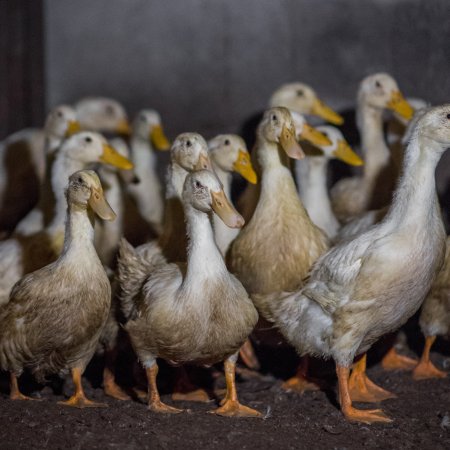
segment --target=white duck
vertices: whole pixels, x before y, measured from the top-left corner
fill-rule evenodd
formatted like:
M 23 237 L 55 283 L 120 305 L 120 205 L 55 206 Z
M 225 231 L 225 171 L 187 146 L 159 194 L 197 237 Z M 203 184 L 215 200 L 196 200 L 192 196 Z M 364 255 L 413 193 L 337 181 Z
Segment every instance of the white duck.
M 0 229 L 12 231 L 19 221 L 35 206 L 39 199 L 40 185 L 45 179 L 48 154 L 58 148 L 64 138 L 78 131 L 79 127 L 74 109 L 66 105 L 58 105 L 48 114 L 43 130 L 35 129 L 27 129 L 11 135 L 0 147 Z
M 222 184 L 224 192 L 228 199 L 231 199 L 231 193 L 232 171 L 236 172 L 243 176 L 247 181 L 253 184 L 257 183 L 257 175 L 253 169 L 245 142 L 241 137 L 233 134 L 222 134 L 208 141 L 208 145 L 211 161 L 215 172 Z M 223 256 L 225 256 L 230 244 L 239 233 L 239 229 L 229 227 L 215 215 L 213 217 L 214 231 L 216 243 Z
M 324 230 L 329 238 L 333 238 L 341 227 L 332 210 L 327 187 L 327 174 L 328 164 L 331 159 L 338 159 L 348 164 L 355 166 L 359 166 L 364 163 L 361 159 L 351 148 L 348 144 L 340 131 L 336 127 L 323 125 L 315 128 L 329 138 L 332 144 L 327 146 L 321 146 L 318 148 L 324 153 L 310 155 L 306 152 L 306 159 L 295 161 L 295 172 L 299 194 L 303 204 L 311 219 L 317 226 Z M 303 116 L 291 112 L 297 129 L 302 129 Z
M 132 169 L 132 163 L 116 152 L 101 135 L 91 132 L 82 132 L 74 135 L 65 141 L 58 152 L 52 168 L 51 179 L 54 199 L 53 208 L 45 219 L 46 226 L 43 230 L 28 236 L 17 235 L 13 238 L 0 243 L 0 306 L 7 301 L 10 290 L 16 281 L 26 273 L 35 270 L 56 259 L 59 255 L 63 245 L 66 202 L 64 192 L 69 176 L 78 170 L 84 169 L 87 165 L 100 162 L 115 165 L 124 169 Z
M 161 184 L 157 172 L 157 159 L 153 149 L 161 151 L 169 150 L 170 144 L 163 131 L 160 114 L 153 110 L 142 110 L 137 115 L 132 125 L 131 148 L 131 157 L 135 167 L 135 171 L 140 181 L 138 184 L 129 184 L 128 191 L 134 200 L 141 215 L 150 226 L 156 231 L 161 232 L 164 207 Z
M 266 296 L 254 296 L 253 300 L 262 314 L 270 320 L 274 321 L 287 339 L 299 352 L 334 358 L 336 363 L 341 410 L 348 420 L 369 423 L 390 421 L 381 410 L 359 410 L 353 407 L 349 386 L 350 367 L 355 356 L 365 353 L 378 338 L 399 328 L 418 310 L 444 260 L 446 238 L 435 187 L 435 168 L 445 150 L 450 146 L 450 104 L 430 109 L 417 121 L 406 151 L 403 174 L 398 186 L 389 212 L 382 222 L 354 239 L 337 245 L 322 256 L 313 267 L 306 285 L 296 292 Z M 370 384 L 365 385 L 368 390 L 377 390 Z
M 393 111 L 408 120 L 412 118 L 413 109 L 400 93 L 397 83 L 390 75 L 383 73 L 378 73 L 365 78 L 361 83 L 358 92 L 357 115 L 357 123 L 361 137 L 361 146 L 364 162 L 363 175 L 341 180 L 333 186 L 330 193 L 333 209 L 337 217 L 342 223 L 367 210 L 382 207 L 389 203 L 392 195 L 392 191 L 397 177 L 394 166 L 390 162 L 390 153 L 384 138 L 383 127 L 383 111 L 387 109 Z

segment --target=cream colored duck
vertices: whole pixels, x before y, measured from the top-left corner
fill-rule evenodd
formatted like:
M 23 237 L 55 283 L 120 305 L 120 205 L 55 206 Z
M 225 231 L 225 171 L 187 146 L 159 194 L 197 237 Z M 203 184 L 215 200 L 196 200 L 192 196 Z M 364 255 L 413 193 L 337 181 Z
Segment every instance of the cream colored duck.
M 157 172 L 157 161 L 154 149 L 161 151 L 170 150 L 170 144 L 164 133 L 161 123 L 161 117 L 155 110 L 141 110 L 133 122 L 132 130 L 131 145 L 132 160 L 135 166 L 135 170 L 140 182 L 136 184 L 128 186 L 128 191 L 136 203 L 138 209 L 140 214 L 151 227 L 158 232 L 162 232 L 162 225 L 164 206 L 162 194 L 162 189 Z
M 171 159 L 167 174 L 165 211 L 163 232 L 158 241 L 160 247 L 167 261 L 172 262 L 186 261 L 186 249 L 187 245 L 184 213 L 181 198 L 184 182 L 188 172 L 204 169 L 212 170 L 207 144 L 203 137 L 196 133 L 183 133 L 178 136 L 173 143 L 170 153 Z
M 395 168 L 390 162 L 390 153 L 385 141 L 383 131 L 383 111 L 387 109 L 393 111 L 408 120 L 413 116 L 413 110 L 400 92 L 397 83 L 390 75 L 383 73 L 378 73 L 365 78 L 361 83 L 358 92 L 357 115 L 357 123 L 361 137 L 361 146 L 364 162 L 363 175 L 344 179 L 335 184 L 330 193 L 333 209 L 337 217 L 341 222 L 345 222 L 367 210 L 382 207 L 390 202 L 397 175 Z
M 56 152 L 61 145 L 64 139 L 80 131 L 80 126 L 77 120 L 75 110 L 71 107 L 66 105 L 62 105 L 55 108 L 47 117 L 44 129 L 45 137 L 44 151 L 43 156 L 44 160 L 43 169 L 43 175 L 40 180 L 39 195 L 39 202 L 34 208 L 30 210 L 26 216 L 22 218 L 15 228 L 13 232 L 26 236 L 30 235 L 39 231 L 43 228 L 44 220 L 44 210 L 46 206 L 45 196 L 49 194 L 46 190 L 50 189 L 51 167 Z
M 230 270 L 235 273 L 249 293 L 266 293 L 287 289 L 294 289 L 299 286 L 312 264 L 328 247 L 327 237 L 310 219 L 299 198 L 291 172 L 286 164 L 287 156 L 298 159 L 304 156 L 295 138 L 296 132 L 291 114 L 287 108 L 271 108 L 266 112 L 258 129 L 257 142 L 255 150 L 261 170 L 261 194 L 255 211 L 250 221 L 231 244 L 228 257 Z M 330 144 L 329 139 L 305 124 L 304 129 L 308 131 L 309 139 L 320 145 Z
M 284 107 L 295 113 L 317 116 L 327 121 L 336 125 L 341 125 L 344 121 L 342 117 L 322 101 L 311 87 L 303 83 L 295 82 L 294 83 L 282 84 L 272 95 L 269 102 L 269 107 Z M 237 202 L 238 209 L 248 223 L 256 207 L 260 192 L 260 186 L 259 185 L 248 185 L 246 189 Z M 252 149 L 252 162 L 259 177 L 261 174 L 256 155 L 255 156 Z M 253 142 L 255 131 L 254 126 L 252 126 L 250 137 L 246 138 L 249 143 L 250 147 L 253 147 Z
M 105 133 L 110 133 L 128 136 L 131 132 L 131 128 L 124 107 L 117 101 L 111 98 L 99 97 L 86 97 L 81 99 L 74 105 L 79 123 L 83 129 L 93 131 Z
M 445 246 L 445 233 L 435 187 L 435 168 L 443 153 L 450 145 L 450 104 L 430 109 L 417 122 L 406 150 L 403 174 L 396 190 L 391 208 L 383 221 L 353 240 L 344 242 L 334 247 L 320 258 L 312 268 L 307 284 L 297 292 L 252 297 L 262 315 L 275 322 L 285 337 L 299 352 L 334 358 L 336 365 L 339 387 L 339 398 L 342 411 L 347 420 L 368 423 L 390 421 L 381 410 L 359 410 L 353 407 L 349 386 L 349 373 L 354 357 L 365 353 L 378 338 L 399 328 L 418 310 L 444 260 Z M 380 391 L 378 387 L 366 383 L 367 390 Z
M 68 105 L 58 105 L 48 114 L 43 130 L 37 129 L 29 129 L 23 130 L 9 137 L 0 147 L 0 230 L 11 231 L 26 214 L 35 206 L 39 199 L 40 185 L 45 180 L 47 155 L 57 148 L 65 137 L 79 130 L 79 125 L 76 119 L 75 111 Z
M 81 377 L 94 352 L 109 310 L 111 293 L 109 281 L 94 248 L 94 213 L 106 220 L 112 220 L 116 216 L 104 198 L 99 178 L 93 171 L 79 171 L 70 176 L 67 192 L 67 217 L 62 255 L 53 263 L 27 275 L 15 284 L 8 303 L 0 311 L 0 368 L 11 373 L 11 387 L 10 398 L 14 400 L 29 399 L 20 392 L 17 379 L 24 369 L 30 369 L 39 381 L 44 381 L 46 376 L 52 374 L 63 374 L 71 370 L 76 392 L 69 400 L 60 403 L 68 406 L 83 407 L 107 406 L 87 399 L 82 388 Z
M 208 141 L 208 145 L 211 161 L 215 172 L 222 184 L 224 192 L 228 199 L 231 199 L 231 193 L 232 171 L 236 172 L 243 176 L 246 180 L 253 184 L 257 183 L 257 175 L 253 169 L 245 142 L 241 137 L 231 134 L 222 134 Z M 229 227 L 214 214 L 213 220 L 216 243 L 221 253 L 225 256 L 230 244 L 235 238 L 239 232 L 239 229 Z
M 132 163 L 116 152 L 101 135 L 91 132 L 82 132 L 74 135 L 65 141 L 58 152 L 52 168 L 51 180 L 54 199 L 53 203 L 54 207 L 46 218 L 46 227 L 37 233 L 27 236 L 18 235 L 0 243 L 0 305 L 6 303 L 11 289 L 14 284 L 20 277 L 53 261 L 58 257 L 62 249 L 64 233 L 64 226 L 66 203 L 64 192 L 68 177 L 76 171 L 84 168 L 89 164 L 101 162 L 118 166 L 125 169 L 132 168 Z
M 331 140 L 331 145 L 319 147 L 323 154 L 307 155 L 305 159 L 295 161 L 295 173 L 300 197 L 305 208 L 314 224 L 323 230 L 329 238 L 333 238 L 341 227 L 332 210 L 327 187 L 327 172 L 328 164 L 331 159 L 338 159 L 348 164 L 355 166 L 359 166 L 364 163 L 361 159 L 351 148 L 346 141 L 342 134 L 337 128 L 323 125 L 315 128 Z M 292 112 L 296 129 L 302 129 L 302 122 L 304 117 Z
M 243 286 L 227 269 L 222 256 L 215 242 L 209 215 L 213 210 L 229 227 L 241 227 L 244 221 L 229 202 L 216 175 L 207 169 L 187 174 L 182 194 L 189 238 L 188 256 L 186 270 L 182 270 L 177 264 L 170 264 L 161 259 L 159 252 L 144 259 L 124 241 L 119 260 L 119 279 L 122 285 L 138 285 L 138 295 L 133 298 L 122 296 L 123 311 L 128 320 L 125 326 L 140 361 L 146 370 L 148 381 L 148 406 L 152 411 L 166 413 L 178 413 L 182 411 L 161 402 L 156 383 L 158 368 L 156 358 L 160 357 L 176 364 L 196 363 L 209 365 L 225 360 L 225 374 L 227 386 L 227 393 L 222 406 L 211 412 L 226 416 L 260 417 L 260 413 L 239 403 L 235 383 L 235 365 L 239 349 L 257 322 L 257 312 Z M 133 289 L 125 288 L 125 292 Z
M 427 297 L 424 302 L 419 321 L 422 332 L 425 337 L 425 346 L 419 363 L 413 371 L 413 378 L 417 380 L 433 378 L 445 378 L 447 373 L 437 368 L 430 359 L 430 350 L 437 336 L 450 337 L 450 237 L 447 237 L 446 246 L 446 256 L 444 266 L 435 280 Z

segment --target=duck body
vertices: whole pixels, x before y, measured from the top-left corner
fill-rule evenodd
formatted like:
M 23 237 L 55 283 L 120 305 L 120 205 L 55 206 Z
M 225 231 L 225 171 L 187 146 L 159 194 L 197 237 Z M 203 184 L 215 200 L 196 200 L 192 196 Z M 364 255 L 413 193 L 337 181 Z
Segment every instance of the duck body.
M 76 369 L 82 372 L 93 355 L 110 307 L 111 290 L 108 279 L 93 245 L 93 210 L 87 210 L 87 197 L 92 195 L 88 183 L 94 184 L 102 199 L 100 182 L 94 171 L 76 172 L 69 188 L 68 199 L 68 217 L 63 252 L 57 261 L 23 277 L 12 289 L 9 302 L 0 312 L 0 367 L 17 376 L 26 368 L 30 369 L 39 381 L 43 381 L 48 374 L 60 374 Z M 108 215 L 103 217 L 111 218 L 111 211 L 107 209 Z
M 333 358 L 336 362 L 340 379 L 340 389 L 354 357 L 367 351 L 379 337 L 400 327 L 418 310 L 444 260 L 446 237 L 436 193 L 434 173 L 438 161 L 446 148 L 445 141 L 450 139 L 450 125 L 442 130 L 438 127 L 443 123 L 441 117 L 450 112 L 450 107 L 440 107 L 435 109 L 417 125 L 415 133 L 408 146 L 404 167 L 404 173 L 395 194 L 392 206 L 383 221 L 355 238 L 337 245 L 320 257 L 312 269 L 308 281 L 304 287 L 295 293 L 282 295 L 277 301 L 259 296 L 254 299 L 261 312 L 278 325 L 285 336 L 300 353 L 309 353 Z M 350 420 L 359 420 L 349 398 L 342 394 L 343 410 Z M 362 421 L 386 421 L 374 412 L 375 417 L 359 416 Z

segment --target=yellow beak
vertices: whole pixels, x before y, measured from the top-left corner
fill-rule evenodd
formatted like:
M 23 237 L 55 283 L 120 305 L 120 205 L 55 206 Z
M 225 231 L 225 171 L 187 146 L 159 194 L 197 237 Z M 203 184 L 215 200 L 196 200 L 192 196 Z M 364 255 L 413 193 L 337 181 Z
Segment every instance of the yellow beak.
M 79 122 L 77 121 L 69 121 L 67 127 L 67 129 L 65 135 L 67 137 L 69 137 L 78 132 L 81 131 L 81 127 Z
M 355 166 L 359 166 L 363 165 L 363 161 L 352 149 L 345 140 L 339 140 L 338 142 L 337 149 L 332 153 L 336 158 L 350 165 Z
M 304 123 L 300 138 L 305 140 L 319 147 L 324 146 L 328 146 L 332 144 L 329 138 L 319 131 L 310 125 L 306 123 Z
M 288 156 L 294 159 L 302 159 L 305 155 L 302 149 L 298 143 L 295 138 L 295 134 L 284 124 L 281 134 L 279 138 L 279 142 L 281 146 Z
M 195 164 L 194 169 L 195 171 L 202 170 L 206 170 L 213 171 L 212 165 L 209 157 L 207 154 L 201 153 L 198 160 L 196 166 Z
M 129 123 L 126 119 L 122 119 L 117 126 L 116 131 L 119 135 L 120 134 L 128 136 L 131 134 L 131 128 Z
M 233 228 L 241 228 L 245 223 L 243 218 L 235 209 L 229 201 L 226 196 L 223 190 L 216 192 L 211 192 L 212 202 L 212 208 L 214 211 L 228 227 Z
M 316 98 L 313 103 L 310 113 L 314 115 L 318 116 L 331 123 L 337 125 L 341 125 L 345 122 L 342 116 L 333 110 L 323 102 L 317 98 Z
M 107 201 L 103 193 L 103 189 L 94 189 L 93 187 L 89 201 L 89 205 L 93 210 L 101 219 L 111 221 L 115 219 L 116 215 L 115 213 Z
M 129 170 L 133 168 L 133 163 L 117 152 L 114 148 L 107 144 L 103 144 L 103 153 L 100 158 L 100 161 L 104 163 L 109 164 L 118 168 L 121 169 Z
M 237 159 L 233 165 L 233 170 L 240 174 L 242 176 L 248 181 L 253 184 L 257 184 L 257 176 L 252 166 L 249 153 L 243 150 L 239 150 Z
M 404 97 L 401 92 L 397 90 L 392 92 L 390 99 L 386 106 L 389 109 L 395 112 L 403 118 L 410 121 L 414 114 L 414 110 Z
M 152 129 L 149 136 L 150 140 L 153 145 L 157 150 L 164 151 L 169 150 L 170 146 L 170 143 L 164 133 L 163 129 L 161 125 L 157 125 L 152 128 Z

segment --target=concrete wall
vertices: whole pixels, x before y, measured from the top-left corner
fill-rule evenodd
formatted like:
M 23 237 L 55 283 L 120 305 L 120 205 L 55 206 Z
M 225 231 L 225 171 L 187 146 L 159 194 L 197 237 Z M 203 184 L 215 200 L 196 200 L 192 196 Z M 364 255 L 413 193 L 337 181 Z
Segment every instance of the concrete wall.
M 339 108 L 353 106 L 357 84 L 362 77 L 374 71 L 387 71 L 395 76 L 405 94 L 424 98 L 434 103 L 450 100 L 450 0 L 77 0 L 45 0 L 46 33 L 47 107 L 62 102 L 70 102 L 84 95 L 109 95 L 121 100 L 133 115 L 141 107 L 154 107 L 160 111 L 171 136 L 186 130 L 196 130 L 210 135 L 217 132 L 236 131 L 247 116 L 264 108 L 271 92 L 283 82 L 299 80 L 309 83 L 331 104 Z

